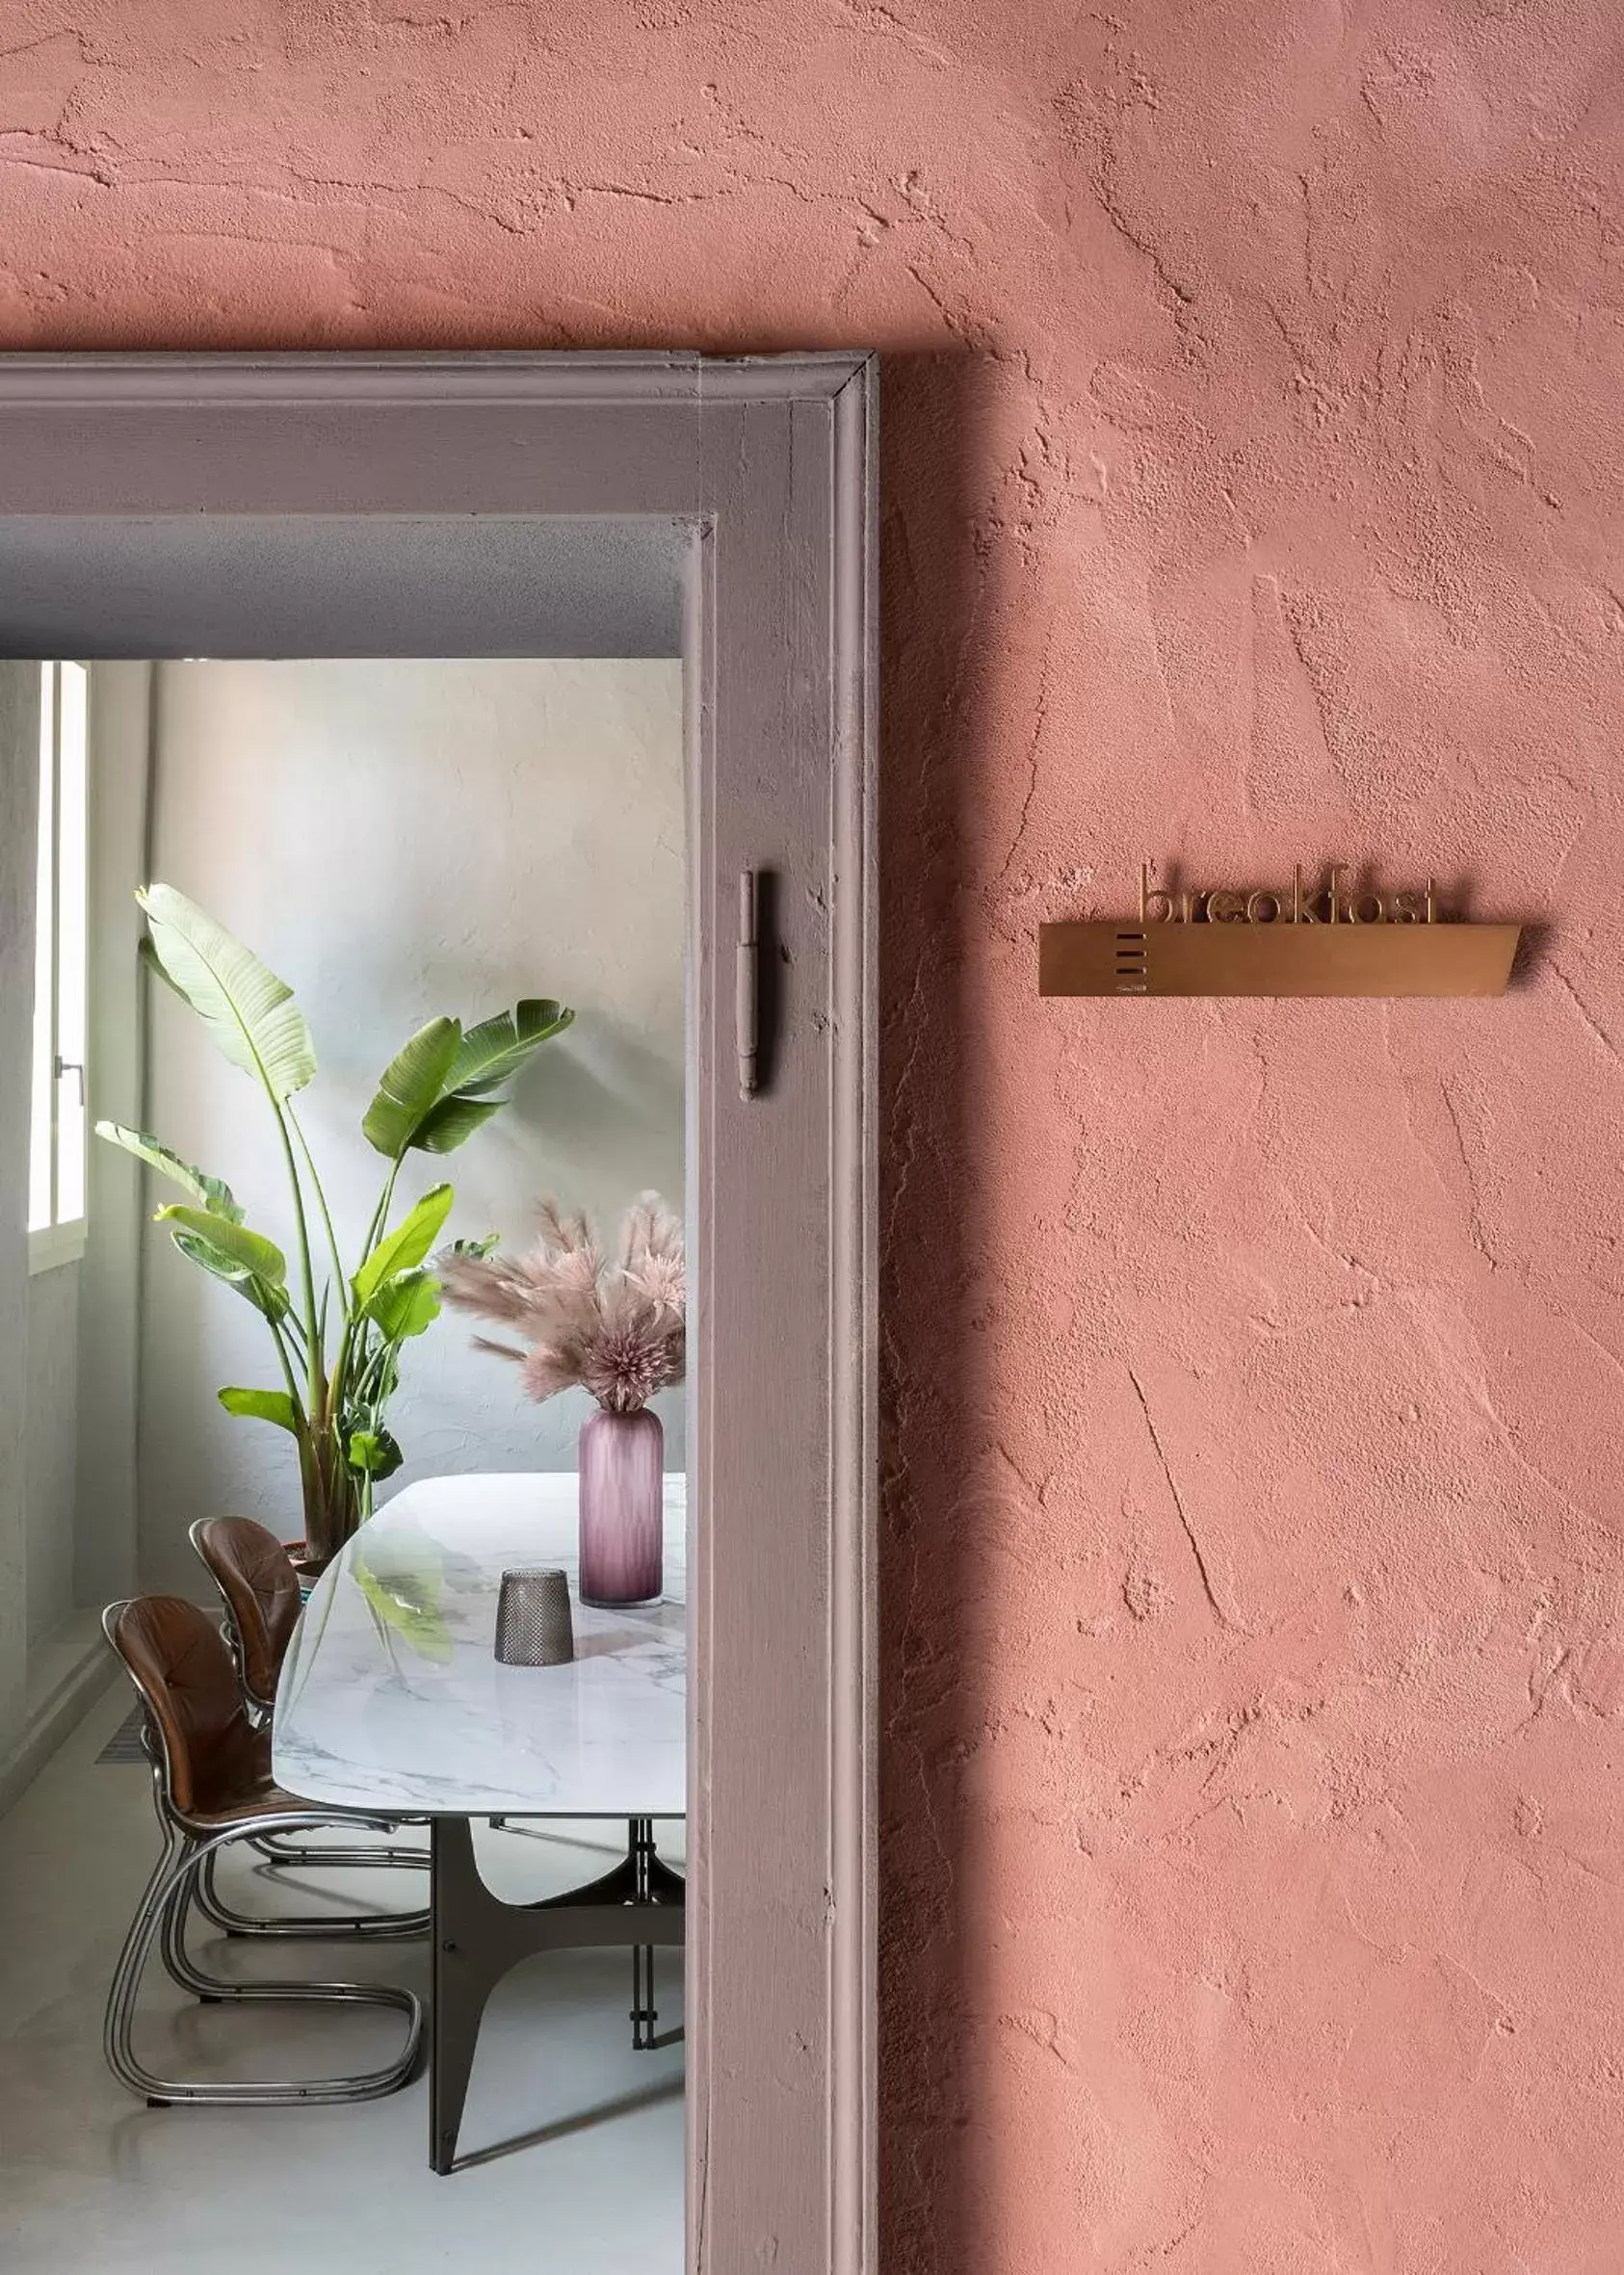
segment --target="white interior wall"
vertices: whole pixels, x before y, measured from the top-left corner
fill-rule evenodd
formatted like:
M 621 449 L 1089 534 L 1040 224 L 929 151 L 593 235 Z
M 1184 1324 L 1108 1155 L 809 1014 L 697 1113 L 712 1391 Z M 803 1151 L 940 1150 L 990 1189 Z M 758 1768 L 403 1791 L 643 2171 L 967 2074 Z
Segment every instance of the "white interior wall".
M 0 1765 L 9 1762 L 22 1739 L 26 1715 L 28 1639 L 26 1445 L 28 1326 L 27 1215 L 30 1069 L 34 971 L 33 931 L 38 747 L 38 666 L 0 664 Z
M 614 1218 L 632 1194 L 654 1186 L 680 1208 L 683 1190 L 685 799 L 678 661 L 458 661 L 166 664 L 157 667 L 150 871 L 209 906 L 289 981 L 310 1019 L 322 1071 L 298 1104 L 348 1254 L 369 1216 L 383 1167 L 358 1133 L 380 1071 L 407 1035 L 437 1010 L 476 1020 L 529 995 L 556 995 L 577 1008 L 576 1028 L 544 1047 L 516 1086 L 513 1105 L 445 1163 L 410 1156 L 402 1203 L 447 1174 L 459 1194 L 450 1231 L 525 1241 L 544 1191 Z M 301 1529 L 290 1442 L 268 1425 L 225 1417 L 214 1398 L 219 1385 L 275 1380 L 263 1325 L 246 1304 L 176 1256 L 161 1229 L 147 1227 L 143 1270 L 140 1464 L 144 1583 L 191 1586 L 187 1524 L 223 1509 L 255 1516 L 289 1536 Z M 412 1476 L 490 1468 L 572 1468 L 584 1394 L 534 1407 L 520 1400 L 514 1370 L 470 1347 L 471 1322 L 449 1315 L 409 1349 L 393 1425 Z M 274 1128 L 249 1081 L 221 1060 L 185 1007 L 156 988 L 149 1011 L 148 1126 L 184 1155 L 230 1183 L 253 1225 L 291 1247 L 292 1227 Z M 670 1467 L 685 1461 L 681 1393 L 663 1399 Z
M 137 1569 L 137 1384 L 140 1338 L 139 1295 L 145 1197 L 141 1168 L 118 1149 L 92 1141 L 88 1168 L 88 1244 L 77 1273 L 79 1282 L 77 1371 L 79 1418 L 76 1451 L 73 1594 L 79 1604 L 97 1607 L 134 1588 Z M 146 879 L 152 667 L 147 663 L 97 662 L 90 669 L 90 904 L 88 1098 L 91 1118 L 141 1119 L 144 1078 L 145 984 L 138 955 L 143 924 L 134 892 Z
M 92 1163 L 86 1256 L 30 1276 L 25 1230 L 32 1022 L 39 663 L 0 664 L 0 1793 L 10 1797 L 112 1673 L 93 1609 L 133 1584 L 135 1565 L 135 1269 L 140 1251 L 141 1179 L 132 1164 Z M 149 667 L 142 664 L 92 667 L 90 717 L 91 945 L 89 1085 L 92 1112 L 100 1111 L 105 1089 L 138 1097 L 142 1076 L 134 889 L 144 873 Z
M 78 1361 L 81 1265 L 69 1261 L 30 1277 L 27 1284 L 27 1325 L 25 1462 L 27 1633 L 31 1647 L 65 1619 L 74 1608 L 76 1470 L 80 1425 Z

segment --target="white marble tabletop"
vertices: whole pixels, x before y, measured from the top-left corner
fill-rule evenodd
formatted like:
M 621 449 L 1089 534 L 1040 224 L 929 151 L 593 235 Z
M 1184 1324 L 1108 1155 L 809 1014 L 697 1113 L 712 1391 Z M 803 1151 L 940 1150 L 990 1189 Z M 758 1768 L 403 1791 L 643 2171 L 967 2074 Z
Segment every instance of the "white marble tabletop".
M 666 1477 L 665 1597 L 656 1605 L 624 1612 L 584 1608 L 575 1593 L 577 1480 L 573 1474 L 490 1474 L 421 1480 L 403 1489 L 356 1534 L 318 1584 L 301 1615 L 278 1683 L 273 1736 L 274 1775 L 300 1797 L 354 1807 L 420 1815 L 682 1816 L 686 1809 L 685 1478 Z M 577 1658 L 568 1664 L 537 1668 L 503 1665 L 492 1655 L 498 1593 L 504 1568 L 560 1565 L 569 1574 Z

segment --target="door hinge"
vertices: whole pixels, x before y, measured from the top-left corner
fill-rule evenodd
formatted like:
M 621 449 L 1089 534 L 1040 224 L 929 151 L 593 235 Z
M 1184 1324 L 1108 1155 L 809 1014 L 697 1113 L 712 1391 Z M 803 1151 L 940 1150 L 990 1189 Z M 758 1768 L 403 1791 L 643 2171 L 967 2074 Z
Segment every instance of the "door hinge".
M 758 879 L 756 872 L 747 870 L 740 874 L 738 932 L 736 951 L 736 1033 L 740 1097 L 747 1102 L 757 1094 L 760 997 L 758 966 Z

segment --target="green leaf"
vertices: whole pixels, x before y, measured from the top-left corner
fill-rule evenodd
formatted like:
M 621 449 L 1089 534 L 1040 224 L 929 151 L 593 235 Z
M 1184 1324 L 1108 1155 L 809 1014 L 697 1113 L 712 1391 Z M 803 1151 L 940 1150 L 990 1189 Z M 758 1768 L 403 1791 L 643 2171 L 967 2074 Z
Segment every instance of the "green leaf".
M 440 1183 L 424 1195 L 392 1233 L 386 1233 L 362 1265 L 352 1284 L 356 1303 L 364 1309 L 385 1281 L 425 1262 L 455 1199 L 452 1186 Z
M 542 1043 L 570 1025 L 575 1015 L 551 999 L 524 999 L 511 1013 L 503 1012 L 463 1033 L 458 1020 L 443 1017 L 430 1022 L 412 1037 L 387 1068 L 363 1123 L 363 1133 L 378 1151 L 398 1162 L 408 1148 L 442 1154 L 455 1150 L 507 1102 L 489 1095 L 520 1068 Z
M 391 1477 L 402 1465 L 405 1456 L 392 1434 L 380 1428 L 356 1430 L 350 1435 L 346 1450 L 349 1466 L 379 1480 Z
M 429 1022 L 412 1036 L 382 1073 L 378 1091 L 362 1122 L 363 1135 L 378 1152 L 396 1162 L 416 1139 L 421 1123 L 441 1098 L 446 1077 L 458 1053 L 462 1037 L 460 1022 L 442 1016 Z
M 208 914 L 172 887 L 155 882 L 136 896 L 147 917 L 152 953 L 166 977 L 203 1020 L 218 1047 L 232 1064 L 258 1077 L 277 1104 L 311 1082 L 317 1065 L 308 1027 L 287 985 Z
M 299 1432 L 297 1410 L 291 1397 L 284 1391 L 230 1387 L 221 1389 L 218 1394 L 221 1404 L 232 1415 L 266 1420 L 297 1436 Z
M 291 1309 L 285 1286 L 260 1280 L 203 1237 L 188 1231 L 171 1230 L 174 1245 L 186 1258 L 232 1287 L 268 1320 L 281 1321 Z
M 205 1242 L 242 1271 L 272 1286 L 283 1287 L 287 1268 L 284 1254 L 273 1242 L 241 1224 L 186 1205 L 169 1204 L 157 1211 L 155 1220 L 178 1225 Z
M 489 1092 L 518 1071 L 540 1044 L 572 1025 L 575 1013 L 550 999 L 523 999 L 512 1013 L 500 1013 L 465 1033 L 444 1086 L 448 1093 L 478 1095 Z
M 191 1165 L 150 1135 L 105 1119 L 95 1124 L 95 1135 L 117 1145 L 188 1192 L 195 1203 L 213 1216 L 238 1225 L 243 1221 L 243 1212 L 225 1184 Z
M 421 1268 L 399 1273 L 380 1288 L 366 1307 L 366 1316 L 376 1323 L 386 1342 L 394 1343 L 424 1333 L 440 1313 L 440 1289 L 438 1281 L 431 1271 Z
M 446 1663 L 453 1658 L 453 1646 L 447 1623 L 438 1608 L 439 1577 L 432 1574 L 380 1574 L 373 1570 L 363 1547 L 353 1554 L 352 1569 L 365 1600 L 380 1623 L 394 1629 L 415 1651 L 437 1663 Z
M 411 1142 L 418 1149 L 441 1155 L 454 1151 L 477 1129 L 498 1112 L 507 1102 L 503 1099 L 483 1099 L 452 1095 L 440 1101 L 420 1123 Z

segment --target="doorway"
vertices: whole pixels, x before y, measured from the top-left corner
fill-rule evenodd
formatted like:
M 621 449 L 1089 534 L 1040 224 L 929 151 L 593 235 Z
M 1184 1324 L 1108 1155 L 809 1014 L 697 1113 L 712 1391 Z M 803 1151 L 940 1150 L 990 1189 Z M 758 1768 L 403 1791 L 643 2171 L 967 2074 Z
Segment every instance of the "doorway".
M 639 607 L 675 619 L 688 788 L 689 1091 L 683 1138 L 694 1282 L 687 1434 L 690 1685 L 686 2264 L 703 2268 L 793 2235 L 796 2266 L 859 2268 L 872 2251 L 872 372 L 859 359 L 815 358 L 714 367 L 694 358 L 520 358 L 186 362 L 13 359 L 0 436 L 37 446 L 8 457 L 0 538 L 14 620 L 0 625 L 13 657 L 92 653 L 108 667 L 163 672 L 184 709 L 224 658 L 260 675 L 251 709 L 267 709 L 266 672 L 354 672 L 370 660 L 430 651 L 341 630 L 347 607 L 406 618 L 432 602 L 437 541 L 464 562 L 433 618 L 450 689 L 446 702 L 480 705 L 473 655 L 523 672 L 545 660 L 654 663 L 624 631 Z M 149 1584 L 144 1442 L 121 1537 L 75 1544 L 75 1594 Z M 628 1090 L 658 1091 L 657 1053 L 596 1069 L 575 1104 L 589 1135 L 603 1092 L 623 1094 L 590 1149 L 608 1175 Z M 6 1638 L 13 1783 L 41 1736 L 27 1710 L 27 1583 Z M 179 1334 L 166 1341 L 150 1395 L 191 1414 Z M 289 573 L 289 546 L 340 565 L 336 585 Z M 15 935 L 7 937 L 6 1034 L 20 1029 Z M 164 562 L 169 536 L 216 548 L 209 568 Z M 57 1736 L 73 1720 L 88 1673 L 58 1684 Z M 135 2124 L 224 2125 L 226 2115 L 154 2110 Z M 156 1280 L 146 1233 L 136 1234 L 141 1307 Z M 179 1469 L 211 1477 L 223 1455 L 199 1443 Z M 20 1443 L 28 1402 L 14 1398 L 0 1421 Z M 155 1459 L 172 1458 L 179 1421 L 153 1432 Z M 642 565 L 642 601 L 626 600 L 628 560 Z M 563 651 L 542 637 L 547 622 L 575 627 Z M 414 715 L 443 700 L 420 682 Z M 13 1241 L 11 1287 L 27 1274 Z M 773 984 L 746 986 L 768 959 Z

